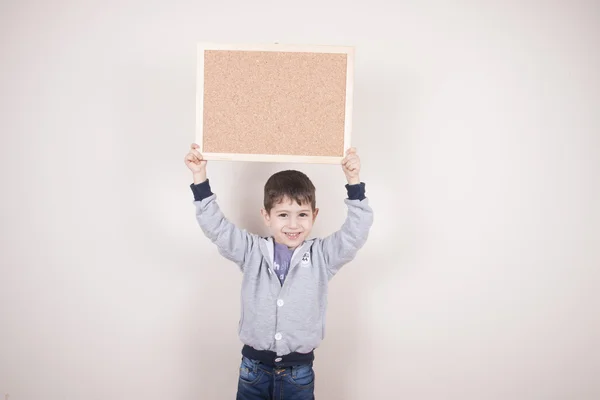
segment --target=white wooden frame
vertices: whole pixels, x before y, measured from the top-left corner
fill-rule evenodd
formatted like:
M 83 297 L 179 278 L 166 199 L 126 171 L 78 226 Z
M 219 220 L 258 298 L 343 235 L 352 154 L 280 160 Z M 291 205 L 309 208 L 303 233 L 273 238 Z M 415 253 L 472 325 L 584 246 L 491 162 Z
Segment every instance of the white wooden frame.
M 352 123 L 354 65 L 354 48 L 346 46 L 305 45 L 259 44 L 233 44 L 199 43 L 197 49 L 197 76 L 196 99 L 196 142 L 200 147 L 200 151 L 206 160 L 250 161 L 255 162 L 276 162 L 309 163 L 339 164 L 344 157 L 288 155 L 223 153 L 203 153 L 203 110 L 204 88 L 204 50 L 259 51 L 290 52 L 329 53 L 341 53 L 347 55 L 346 88 L 344 135 L 343 154 L 350 146 L 351 141 Z

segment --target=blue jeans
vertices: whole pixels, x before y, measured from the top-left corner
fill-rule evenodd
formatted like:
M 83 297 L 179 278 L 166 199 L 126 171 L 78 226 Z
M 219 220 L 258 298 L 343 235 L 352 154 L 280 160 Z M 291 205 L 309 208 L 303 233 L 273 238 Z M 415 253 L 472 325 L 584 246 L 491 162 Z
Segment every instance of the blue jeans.
M 238 385 L 238 390 L 236 400 L 315 400 L 314 391 L 315 377 L 312 363 L 310 364 L 287 367 L 271 367 L 260 362 L 246 357 L 242 357 Z

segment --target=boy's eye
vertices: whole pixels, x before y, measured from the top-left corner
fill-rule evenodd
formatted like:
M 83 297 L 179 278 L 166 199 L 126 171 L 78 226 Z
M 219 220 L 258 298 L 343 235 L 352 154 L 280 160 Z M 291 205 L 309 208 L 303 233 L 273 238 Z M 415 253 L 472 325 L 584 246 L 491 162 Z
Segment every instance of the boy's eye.
M 303 217 L 308 217 L 308 214 L 306 213 L 301 213 L 300 216 Z
M 279 218 L 280 217 L 284 218 L 288 216 L 287 215 L 286 213 L 283 213 L 279 214 Z

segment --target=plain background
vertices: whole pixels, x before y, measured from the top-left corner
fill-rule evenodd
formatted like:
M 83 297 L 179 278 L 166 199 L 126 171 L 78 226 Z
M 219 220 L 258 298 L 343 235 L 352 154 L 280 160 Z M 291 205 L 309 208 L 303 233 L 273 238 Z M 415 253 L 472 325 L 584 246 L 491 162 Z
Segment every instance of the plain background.
M 327 335 L 316 355 L 317 397 L 326 400 L 406 399 L 515 400 L 600 398 L 600 54 L 600 6 L 598 2 L 442 1 L 353 3 L 337 1 L 280 2 L 256 1 L 185 2 L 127 1 L 2 1 L 0 8 L 0 114 L 1 118 L 0 393 L 10 393 L 10 400 L 65 399 L 234 399 L 241 345 L 237 338 L 240 274 L 234 265 L 221 258 L 195 223 L 189 172 L 182 160 L 194 138 L 196 45 L 197 41 L 356 45 L 356 63 L 353 142 L 363 159 L 363 178 L 376 216 L 370 239 L 357 258 L 331 282 Z M 314 234 L 323 236 L 338 228 L 345 218 L 343 173 L 338 166 L 216 162 L 209 164 L 209 175 L 226 215 L 240 225 L 258 232 L 262 185 L 271 173 L 284 168 L 299 168 L 314 179 L 321 213 Z

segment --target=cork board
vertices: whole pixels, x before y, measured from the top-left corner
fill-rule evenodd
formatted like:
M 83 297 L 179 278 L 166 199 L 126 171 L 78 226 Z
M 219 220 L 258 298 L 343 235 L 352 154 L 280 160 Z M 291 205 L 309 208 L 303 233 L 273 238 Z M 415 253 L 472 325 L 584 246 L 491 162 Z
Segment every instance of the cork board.
M 352 47 L 268 44 L 262 45 L 236 45 L 198 44 L 196 140 L 204 157 L 208 160 L 222 160 L 321 163 L 339 163 L 350 146 L 353 85 L 353 70 L 354 52 Z

